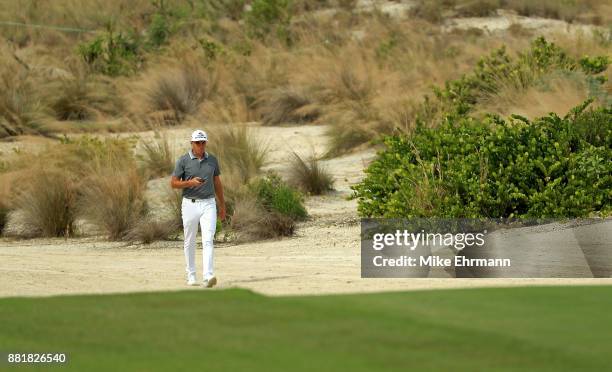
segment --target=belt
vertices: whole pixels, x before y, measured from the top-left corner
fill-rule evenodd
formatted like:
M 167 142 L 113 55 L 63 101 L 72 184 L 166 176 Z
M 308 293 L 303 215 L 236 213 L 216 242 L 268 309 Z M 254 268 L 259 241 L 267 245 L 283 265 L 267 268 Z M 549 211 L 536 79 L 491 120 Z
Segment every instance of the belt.
M 214 197 L 210 198 L 204 199 L 188 198 L 184 198 L 188 200 L 189 200 L 193 203 L 194 203 L 198 201 L 204 201 L 214 199 Z

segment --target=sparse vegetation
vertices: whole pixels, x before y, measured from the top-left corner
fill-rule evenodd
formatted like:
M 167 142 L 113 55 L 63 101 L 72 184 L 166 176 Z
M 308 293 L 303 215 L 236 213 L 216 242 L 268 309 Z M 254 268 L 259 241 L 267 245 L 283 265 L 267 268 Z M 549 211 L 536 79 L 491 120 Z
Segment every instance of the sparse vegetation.
M 166 71 L 157 75 L 154 85 L 148 90 L 148 100 L 152 113 L 163 117 L 167 123 L 179 123 L 188 115 L 192 115 L 197 112 L 201 104 L 212 95 L 216 88 L 217 82 L 214 74 L 209 73 L 202 68 L 194 64 L 188 64 L 172 70 Z
M 232 212 L 230 223 L 235 241 L 244 241 L 271 238 L 282 236 L 289 236 L 294 233 L 297 221 L 304 221 L 308 217 L 303 204 L 302 194 L 288 185 L 279 177 L 273 173 L 252 182 L 247 189 L 235 196 L 231 202 Z
M 232 126 L 228 126 L 223 129 L 216 131 L 216 137 L 209 145 L 210 152 L 217 155 L 221 161 L 222 172 L 228 171 L 237 177 L 241 183 L 245 183 L 261 173 L 261 169 L 266 162 L 268 147 L 265 141 L 256 138 L 254 132 L 244 125 L 236 125 Z
M 110 76 L 127 75 L 135 72 L 138 68 L 141 61 L 138 41 L 134 38 L 114 29 L 114 25 L 109 24 L 105 32 L 97 36 L 92 40 L 79 46 L 78 51 L 83 61 L 89 65 L 95 71 Z
M 502 9 L 511 10 L 523 16 L 549 18 L 563 20 L 569 22 L 579 21 L 598 24 L 606 22 L 601 16 L 595 16 L 606 9 L 607 4 L 605 0 L 543 0 L 539 1 L 521 0 L 433 0 L 429 1 L 421 0 L 413 9 L 412 14 L 432 22 L 440 22 L 445 14 L 472 17 L 481 17 L 493 15 L 496 9 Z
M 17 207 L 23 212 L 30 229 L 45 237 L 70 237 L 75 235 L 75 222 L 77 214 L 77 180 L 72 179 L 70 175 L 60 170 L 54 170 L 40 167 L 31 169 L 31 173 L 21 180 L 20 184 L 21 190 L 17 199 Z
M 293 158 L 291 162 L 291 169 L 290 182 L 297 187 L 307 193 L 315 195 L 320 195 L 333 189 L 333 177 L 321 163 L 319 159 L 314 154 L 305 160 L 293 151 Z
M 307 218 L 307 212 L 303 205 L 303 198 L 301 194 L 286 184 L 278 175 L 272 174 L 255 181 L 250 187 L 257 197 L 258 202 L 269 212 L 276 212 L 288 217 L 294 221 L 300 221 Z
M 49 126 L 50 118 L 49 111 L 44 105 L 40 98 L 36 94 L 36 90 L 30 78 L 31 72 L 13 64 L 0 67 L 0 81 L 1 85 L 0 94 L 0 137 L 5 137 L 22 135 L 27 134 L 44 135 L 45 136 L 50 135 L 51 131 Z
M 141 151 L 137 156 L 143 163 L 143 166 L 151 177 L 166 177 L 174 170 L 174 155 L 168 140 L 165 135 L 156 132 L 156 138 L 142 142 Z
M 88 186 L 83 189 L 82 214 L 101 228 L 110 240 L 121 240 L 126 238 L 132 229 L 137 229 L 137 225 L 147 214 L 147 206 L 144 193 L 146 185 L 146 178 L 133 169 L 121 170 L 106 168 L 95 174 L 90 175 L 84 182 Z
M 150 217 L 145 217 L 135 224 L 125 235 L 124 240 L 131 242 L 138 242 L 144 244 L 150 244 L 155 241 L 164 240 L 170 240 L 172 237 L 176 237 L 180 227 L 176 225 L 175 221 L 169 220 L 157 220 Z
M 321 113 L 320 110 L 311 98 L 304 92 L 294 88 L 278 88 L 265 93 L 260 97 L 260 101 L 257 105 L 261 114 L 261 122 L 266 125 L 289 124 L 296 124 L 312 122 L 318 119 Z

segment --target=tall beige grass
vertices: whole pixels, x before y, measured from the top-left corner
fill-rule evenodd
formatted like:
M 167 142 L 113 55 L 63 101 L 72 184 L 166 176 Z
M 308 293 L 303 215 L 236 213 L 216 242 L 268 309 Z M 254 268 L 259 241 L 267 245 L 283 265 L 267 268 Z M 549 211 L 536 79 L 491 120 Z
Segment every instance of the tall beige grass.
M 137 156 L 142 162 L 144 167 L 151 177 L 166 177 L 173 171 L 175 163 L 174 162 L 174 152 L 166 135 L 155 131 L 155 138 L 141 141 L 141 146 L 137 149 L 138 153 Z
M 315 154 L 311 154 L 308 158 L 305 159 L 293 151 L 293 157 L 291 161 L 290 174 L 289 182 L 303 191 L 313 195 L 320 195 L 326 192 L 333 190 L 334 179 L 325 166 L 323 165 Z
M 17 207 L 21 209 L 28 224 L 28 228 L 45 237 L 67 237 L 75 235 L 75 223 L 77 215 L 77 191 L 80 186 L 69 174 L 59 169 L 53 170 L 42 168 L 36 168 L 18 183 L 21 190 L 17 199 Z
M 211 133 L 213 137 L 208 146 L 209 151 L 218 156 L 220 163 L 222 173 L 233 173 L 242 183 L 246 183 L 251 179 L 261 173 L 261 168 L 266 164 L 269 148 L 267 143 L 263 140 L 257 138 L 254 131 L 245 125 L 236 125 L 232 126 L 225 126 Z
M 83 216 L 101 228 L 111 241 L 125 239 L 130 231 L 135 228 L 147 214 L 147 207 L 145 198 L 146 178 L 135 169 L 119 169 L 107 168 L 93 174 L 83 181 L 82 190 L 83 196 L 81 208 Z
M 27 69 L 14 63 L 9 63 L 0 67 L 0 138 L 10 136 L 16 136 L 25 134 L 44 135 L 50 135 L 52 131 L 50 127 L 51 118 L 49 109 L 45 105 L 36 90 L 36 86 L 33 80 L 33 73 Z
M 576 73 L 562 75 L 555 74 L 545 77 L 541 83 L 526 89 L 518 89 L 510 87 L 503 89 L 499 92 L 498 96 L 493 99 L 486 101 L 481 108 L 480 112 L 490 112 L 499 114 L 505 116 L 512 114 L 518 114 L 532 119 L 546 115 L 551 112 L 555 112 L 559 115 L 566 113 L 586 100 L 589 94 L 584 75 Z
M 183 66 L 159 72 L 154 76 L 152 84 L 147 93 L 148 97 L 148 102 L 151 114 L 162 118 L 167 122 L 171 123 L 173 122 L 178 123 L 184 120 L 187 115 L 193 115 L 197 113 L 200 107 L 216 90 L 217 82 L 216 78 L 214 74 L 193 63 L 185 63 Z

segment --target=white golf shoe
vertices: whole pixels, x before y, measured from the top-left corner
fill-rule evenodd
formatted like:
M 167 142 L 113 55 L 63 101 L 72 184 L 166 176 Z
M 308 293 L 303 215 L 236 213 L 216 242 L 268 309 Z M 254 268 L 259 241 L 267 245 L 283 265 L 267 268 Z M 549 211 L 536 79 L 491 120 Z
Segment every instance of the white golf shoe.
M 190 275 L 188 276 L 187 285 L 192 286 L 196 286 L 197 284 L 196 276 L 194 275 Z
M 217 278 L 214 276 L 211 277 L 211 278 L 204 280 L 203 285 L 206 288 L 211 288 L 217 284 Z

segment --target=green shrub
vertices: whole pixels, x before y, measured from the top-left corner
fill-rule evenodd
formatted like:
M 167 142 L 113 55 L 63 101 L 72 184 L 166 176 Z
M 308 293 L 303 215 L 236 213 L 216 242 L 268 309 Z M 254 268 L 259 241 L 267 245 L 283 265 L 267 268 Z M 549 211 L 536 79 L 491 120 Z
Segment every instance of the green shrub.
M 592 75 L 598 74 L 604 72 L 607 68 L 611 62 L 610 57 L 606 56 L 598 56 L 594 57 L 584 56 L 579 62 L 582 69 L 585 73 Z
M 277 175 L 272 174 L 258 180 L 251 185 L 252 189 L 258 200 L 266 210 L 273 212 L 277 212 L 296 221 L 307 219 L 307 213 L 303 204 L 303 200 L 301 194 L 289 186 Z
M 109 25 L 106 32 L 96 37 L 88 43 L 79 44 L 78 53 L 87 64 L 95 71 L 111 76 L 126 75 L 135 71 L 138 67 L 141 61 L 141 57 L 139 43 L 135 37 L 127 35 L 121 32 L 115 32 L 111 24 Z
M 612 203 L 612 147 L 609 140 L 612 135 L 612 108 L 581 112 L 577 110 L 563 119 L 554 114 L 532 121 L 519 117 L 506 121 L 494 116 L 482 121 L 469 118 L 452 119 L 435 129 L 419 126 L 413 135 L 387 137 L 384 142 L 386 147 L 366 171 L 368 177 L 354 188 L 360 214 L 365 216 L 386 217 L 567 217 L 586 216 L 593 212 L 609 213 Z
M 245 18 L 249 33 L 258 38 L 263 39 L 274 30 L 281 39 L 286 37 L 288 32 L 288 28 L 291 18 L 291 4 L 290 0 L 254 0 L 251 5 L 251 9 L 245 14 Z
M 163 14 L 157 13 L 152 16 L 150 24 L 147 31 L 148 41 L 149 45 L 155 48 L 159 47 L 166 43 L 171 33 L 171 27 L 169 18 Z

